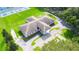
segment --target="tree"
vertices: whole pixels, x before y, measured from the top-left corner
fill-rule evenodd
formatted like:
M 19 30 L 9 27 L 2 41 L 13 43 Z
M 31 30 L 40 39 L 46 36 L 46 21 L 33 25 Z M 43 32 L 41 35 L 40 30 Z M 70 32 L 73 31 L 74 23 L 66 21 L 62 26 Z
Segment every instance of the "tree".
M 79 47 L 78 43 L 73 42 L 70 40 L 64 40 L 66 41 L 62 40 L 61 40 L 57 42 L 56 39 L 55 37 L 55 39 L 44 45 L 42 48 L 43 51 L 79 51 Z
M 18 49 L 18 47 L 14 42 L 10 34 L 4 29 L 3 29 L 2 33 L 6 44 L 8 49 L 6 50 L 13 51 L 14 51 Z

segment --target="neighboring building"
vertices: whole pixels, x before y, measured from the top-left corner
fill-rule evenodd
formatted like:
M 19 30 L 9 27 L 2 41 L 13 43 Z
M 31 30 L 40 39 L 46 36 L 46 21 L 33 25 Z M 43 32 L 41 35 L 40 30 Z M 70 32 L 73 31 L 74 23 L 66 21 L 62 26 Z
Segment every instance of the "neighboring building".
M 43 34 L 49 33 L 49 29 L 51 28 L 50 25 L 54 23 L 53 19 L 47 16 L 44 16 L 40 18 L 36 18 L 33 16 L 29 18 L 28 17 L 28 21 L 29 23 L 24 24 L 20 26 L 20 29 L 24 36 L 27 37 L 39 31 Z

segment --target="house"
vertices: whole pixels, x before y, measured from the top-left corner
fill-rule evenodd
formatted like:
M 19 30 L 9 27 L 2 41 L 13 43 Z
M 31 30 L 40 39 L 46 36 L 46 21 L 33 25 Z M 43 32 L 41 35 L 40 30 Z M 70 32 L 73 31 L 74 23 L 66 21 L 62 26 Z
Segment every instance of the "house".
M 27 22 L 31 22 L 32 21 L 37 20 L 37 18 L 33 16 L 27 18 Z
M 20 26 L 20 29 L 24 36 L 27 37 L 39 31 L 43 34 L 49 33 L 49 29 L 52 27 L 50 25 L 54 23 L 53 19 L 47 16 L 42 16 L 44 17 L 37 18 L 33 16 L 29 18 L 28 19 L 28 23 L 24 24 Z

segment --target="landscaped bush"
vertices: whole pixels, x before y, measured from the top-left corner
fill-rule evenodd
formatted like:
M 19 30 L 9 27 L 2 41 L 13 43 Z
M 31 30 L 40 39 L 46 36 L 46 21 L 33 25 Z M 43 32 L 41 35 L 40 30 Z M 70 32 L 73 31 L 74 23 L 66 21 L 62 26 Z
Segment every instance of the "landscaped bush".
M 33 47 L 35 45 L 35 41 L 34 40 L 31 44 Z
M 74 34 L 71 30 L 67 29 L 62 29 L 62 34 L 65 38 L 70 39 L 72 39 L 74 35 Z
M 58 19 L 52 14 L 48 14 L 54 21 Z
M 41 37 L 38 37 L 32 41 L 31 45 L 33 46 L 37 43 L 34 43 Z
M 74 36 L 71 40 L 74 42 L 79 43 L 79 36 Z
M 51 28 L 51 30 L 49 31 L 55 30 L 59 30 L 59 27 L 54 27 L 56 28 Z
M 41 49 L 38 45 L 35 49 L 34 47 L 34 51 L 41 51 Z

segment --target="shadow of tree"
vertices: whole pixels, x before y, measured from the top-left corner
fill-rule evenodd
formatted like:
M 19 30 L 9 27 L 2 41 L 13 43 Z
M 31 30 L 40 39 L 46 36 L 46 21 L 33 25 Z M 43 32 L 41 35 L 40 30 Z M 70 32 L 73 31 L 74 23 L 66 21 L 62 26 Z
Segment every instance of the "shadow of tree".
M 2 30 L 2 34 L 4 38 L 5 42 L 7 45 L 8 48 L 9 46 L 8 50 L 11 51 L 15 51 L 19 48 L 18 47 L 14 42 L 11 35 L 4 29 Z

